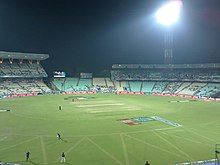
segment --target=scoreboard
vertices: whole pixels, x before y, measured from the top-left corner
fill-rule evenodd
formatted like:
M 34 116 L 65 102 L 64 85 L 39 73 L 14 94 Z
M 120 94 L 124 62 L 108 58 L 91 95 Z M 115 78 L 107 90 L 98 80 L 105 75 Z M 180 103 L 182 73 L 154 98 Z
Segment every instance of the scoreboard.
M 80 78 L 87 78 L 91 79 L 92 77 L 92 73 L 80 73 Z
M 54 71 L 53 73 L 53 77 L 58 77 L 63 78 L 61 77 L 66 77 L 66 72 L 58 71 Z

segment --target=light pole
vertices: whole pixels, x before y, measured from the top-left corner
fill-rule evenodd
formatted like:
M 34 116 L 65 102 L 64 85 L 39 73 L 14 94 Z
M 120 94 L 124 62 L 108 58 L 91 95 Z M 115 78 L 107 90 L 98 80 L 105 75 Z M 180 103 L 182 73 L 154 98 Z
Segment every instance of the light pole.
M 173 61 L 173 38 L 172 25 L 173 25 L 178 21 L 180 14 L 182 5 L 182 1 L 180 0 L 169 0 L 166 4 L 157 10 L 156 14 L 156 18 L 158 22 L 159 23 L 165 27 L 164 42 L 164 63 L 169 64 L 171 64 Z

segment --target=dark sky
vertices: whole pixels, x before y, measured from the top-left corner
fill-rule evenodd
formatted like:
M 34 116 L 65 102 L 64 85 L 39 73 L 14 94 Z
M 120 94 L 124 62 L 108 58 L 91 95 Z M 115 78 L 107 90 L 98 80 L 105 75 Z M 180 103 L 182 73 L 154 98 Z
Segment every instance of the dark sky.
M 65 71 L 71 76 L 79 70 L 90 72 L 96 72 L 105 69 L 109 69 L 113 63 L 144 63 L 148 64 L 157 63 L 163 63 L 164 37 L 164 27 L 160 26 L 155 20 L 154 15 L 155 12 L 165 0 L 0 0 L 0 50 L 8 51 L 42 53 L 48 53 L 51 57 L 42 63 L 42 64 L 50 74 L 53 70 Z M 183 0 L 183 9 L 180 22 L 173 27 L 174 39 L 174 63 L 220 63 L 220 0 Z

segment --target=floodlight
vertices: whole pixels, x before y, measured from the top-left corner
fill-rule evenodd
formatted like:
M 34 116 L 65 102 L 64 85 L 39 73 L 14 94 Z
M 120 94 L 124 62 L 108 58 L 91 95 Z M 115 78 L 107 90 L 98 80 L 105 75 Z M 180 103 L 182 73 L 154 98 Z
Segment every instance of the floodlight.
M 173 24 L 178 21 L 178 19 L 179 17 L 182 4 L 182 1 L 180 0 L 174 0 L 170 1 L 159 9 L 158 10 L 156 13 L 156 18 L 159 23 L 166 26 L 169 26 Z

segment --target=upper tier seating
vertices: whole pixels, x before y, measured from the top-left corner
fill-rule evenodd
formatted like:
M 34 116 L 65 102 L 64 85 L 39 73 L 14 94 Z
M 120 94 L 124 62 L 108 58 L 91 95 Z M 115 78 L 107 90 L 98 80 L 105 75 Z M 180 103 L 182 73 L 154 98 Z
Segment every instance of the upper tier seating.
M 112 80 L 139 80 L 158 81 L 197 81 L 202 82 L 200 81 L 208 82 L 206 81 L 220 82 L 220 73 L 219 69 L 175 69 L 171 70 L 159 69 L 122 69 L 120 70 L 111 70 L 111 76 Z
M 27 63 L 18 63 L 14 62 L 12 63 L 4 62 L 0 64 L 0 77 L 47 77 L 47 75 L 45 71 L 41 65 L 36 63 L 31 64 Z

